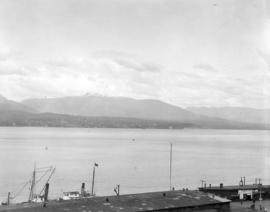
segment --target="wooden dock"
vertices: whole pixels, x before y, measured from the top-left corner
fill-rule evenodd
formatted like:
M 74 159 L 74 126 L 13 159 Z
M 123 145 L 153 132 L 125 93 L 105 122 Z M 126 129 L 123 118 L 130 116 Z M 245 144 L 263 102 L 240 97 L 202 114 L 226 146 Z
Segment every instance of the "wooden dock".
M 243 193 L 243 200 L 249 200 L 254 199 L 259 200 L 260 196 L 264 199 L 270 199 L 270 185 L 257 184 L 243 185 L 234 185 L 224 186 L 222 183 L 218 186 L 211 186 L 211 185 L 203 187 L 200 187 L 199 190 L 200 191 L 207 193 L 211 193 L 232 200 L 240 200 L 240 193 Z

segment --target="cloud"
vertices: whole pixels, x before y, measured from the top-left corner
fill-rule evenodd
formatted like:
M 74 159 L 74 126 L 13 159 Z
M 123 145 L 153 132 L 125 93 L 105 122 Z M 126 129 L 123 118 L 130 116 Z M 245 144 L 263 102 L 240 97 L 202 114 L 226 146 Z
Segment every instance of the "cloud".
M 3 61 L 7 60 L 11 55 L 11 50 L 8 48 L 1 45 L 0 46 L 0 62 Z
M 0 62 L 3 61 L 5 61 L 7 59 L 7 55 L 1 52 L 0 53 Z
M 22 61 L 20 59 L 20 52 L 16 51 L 18 50 L 11 49 L 7 47 L 0 44 L 0 75 L 5 76 L 18 75 L 20 76 L 25 75 L 27 74 L 29 70 L 24 66 Z
M 93 54 L 94 57 L 111 60 L 118 64 L 119 65 L 127 69 L 140 72 L 150 72 L 154 73 L 161 72 L 163 68 L 163 66 L 162 65 L 147 61 L 145 61 L 141 58 L 136 55 L 129 52 L 126 52 L 114 50 L 105 50 L 101 51 L 95 52 Z
M 218 72 L 218 70 L 209 64 L 199 64 L 181 69 L 165 68 L 161 65 L 150 62 L 146 62 L 142 59 L 134 55 L 117 52 L 111 52 L 99 56 L 71 57 L 66 56 L 37 61 L 32 60 L 22 61 L 20 59 L 10 58 L 0 61 L 0 89 L 4 95 L 12 99 L 21 99 L 31 97 L 41 97 L 45 96 L 52 97 L 74 95 L 81 95 L 85 93 L 95 93 L 110 96 L 124 96 L 136 98 L 153 98 L 163 100 L 173 104 L 181 106 L 204 105 L 240 105 L 243 103 L 252 106 L 264 101 L 269 95 L 263 90 L 267 90 L 262 82 L 267 80 L 262 73 L 257 71 L 239 72 Z M 264 59 L 270 56 L 260 53 Z
M 257 51 L 257 52 L 260 57 L 265 63 L 267 65 L 269 72 L 270 70 L 270 54 L 268 54 L 260 50 Z
M 141 72 L 149 72 L 156 73 L 161 71 L 161 66 L 148 62 L 137 62 L 129 60 L 121 59 L 115 59 L 114 61 L 118 64 L 128 69 Z
M 218 70 L 214 68 L 214 67 L 209 64 L 198 64 L 193 66 L 194 69 L 198 69 L 211 72 L 218 72 Z
M 180 72 L 180 77 L 188 80 L 192 79 L 195 80 L 193 79 L 198 79 L 199 80 L 204 78 L 204 76 L 200 74 L 189 72 Z
M 57 59 L 53 59 L 45 61 L 44 64 L 49 65 L 47 66 L 58 67 L 64 67 L 62 68 L 73 66 L 74 64 L 74 62 L 70 61 L 72 60 L 61 58 L 61 59 L 59 58 Z
M 102 58 L 120 58 L 118 57 L 123 58 L 134 58 L 138 57 L 136 55 L 129 52 L 120 51 L 114 50 L 99 50 L 101 51 L 96 51 L 93 53 L 91 54 L 95 57 Z
M 0 75 L 6 75 L 0 78 L 0 90 L 9 97 L 14 96 L 10 99 L 19 99 L 31 97 L 41 97 L 45 96 L 52 97 L 74 95 L 81 95 L 88 92 L 111 96 L 128 96 L 138 98 L 150 98 L 156 95 L 157 91 L 157 86 L 152 84 L 157 81 L 157 75 L 152 76 L 151 72 L 158 72 L 160 67 L 150 63 L 122 59 L 120 62 L 110 58 L 80 57 L 66 57 L 64 58 L 53 58 L 36 62 L 28 61 L 24 63 L 18 60 L 0 61 Z M 131 72 L 126 70 L 131 68 Z
M 19 65 L 18 64 L 16 61 L 12 60 L 2 60 L 4 61 L 0 61 L 0 75 L 25 75 L 27 71 L 25 68 Z

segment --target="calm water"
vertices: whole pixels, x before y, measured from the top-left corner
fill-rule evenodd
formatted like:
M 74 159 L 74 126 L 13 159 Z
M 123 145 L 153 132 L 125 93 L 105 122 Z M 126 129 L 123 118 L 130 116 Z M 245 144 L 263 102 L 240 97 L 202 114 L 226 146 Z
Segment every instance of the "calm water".
M 173 143 L 173 167 L 172 180 L 173 186 L 177 189 L 187 188 L 194 189 L 201 185 L 200 181 L 202 178 L 213 185 L 221 183 L 228 184 L 238 184 L 240 176 L 246 176 L 248 182 L 253 183 L 255 177 L 263 178 L 263 184 L 270 184 L 269 172 L 270 168 L 270 131 L 207 130 L 152 130 L 130 129 L 75 129 L 53 128 L 0 128 L 0 201 L 5 199 L 8 191 L 17 191 L 31 176 L 35 161 L 38 167 L 42 167 L 52 165 L 56 167 L 56 172 L 50 183 L 50 198 L 55 198 L 61 196 L 63 191 L 80 190 L 81 183 L 85 181 L 87 189 L 91 191 L 91 184 L 93 163 L 97 162 L 99 166 L 96 170 L 96 178 L 95 191 L 97 195 L 112 195 L 115 185 L 120 184 L 121 193 L 129 193 L 164 190 L 169 189 L 169 161 L 170 143 Z M 27 187 L 15 201 L 26 200 L 29 191 Z

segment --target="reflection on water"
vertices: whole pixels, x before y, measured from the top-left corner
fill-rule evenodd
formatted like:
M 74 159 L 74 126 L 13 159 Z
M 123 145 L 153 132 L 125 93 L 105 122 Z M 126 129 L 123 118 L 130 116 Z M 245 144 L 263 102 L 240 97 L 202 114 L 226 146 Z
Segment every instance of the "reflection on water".
M 8 191 L 13 191 L 30 179 L 35 163 L 40 167 L 52 165 L 56 167 L 56 172 L 51 181 L 49 197 L 54 198 L 61 196 L 63 191 L 80 190 L 81 183 L 85 181 L 88 191 L 91 186 L 93 163 L 97 162 L 99 166 L 96 171 L 95 191 L 97 195 L 113 195 L 113 188 L 120 183 L 121 194 L 150 191 L 165 190 L 169 188 L 169 161 L 170 143 L 173 143 L 173 165 L 172 182 L 175 189 L 189 188 L 194 189 L 199 186 L 202 178 L 213 185 L 222 182 L 226 185 L 238 183 L 240 176 L 246 176 L 247 181 L 253 182 L 256 177 L 262 178 L 264 184 L 270 183 L 268 171 L 270 167 L 269 148 L 269 131 L 206 130 L 154 130 L 132 129 L 85 129 L 51 128 L 0 128 L 0 202 L 6 197 Z M 27 200 L 29 190 L 26 189 L 17 199 L 17 201 Z

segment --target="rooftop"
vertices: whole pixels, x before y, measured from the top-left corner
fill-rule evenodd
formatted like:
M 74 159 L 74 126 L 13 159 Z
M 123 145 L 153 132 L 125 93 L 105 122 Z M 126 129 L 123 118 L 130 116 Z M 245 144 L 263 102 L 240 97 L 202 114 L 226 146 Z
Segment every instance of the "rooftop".
M 53 201 L 49 203 L 46 209 L 47 212 L 52 211 L 58 212 L 59 211 L 89 211 L 93 212 L 97 211 L 108 212 L 114 212 L 119 211 L 123 212 L 142 211 L 162 209 L 169 208 L 182 208 L 200 206 L 206 205 L 229 204 L 229 200 L 223 198 L 197 191 L 183 191 L 177 190 L 179 191 L 153 192 L 149 193 L 133 194 L 116 196 L 100 197 L 88 198 L 76 200 L 64 201 Z M 41 205 L 31 205 L 21 207 L 15 206 L 10 206 L 7 210 L 22 211 L 42 211 Z M 7 207 L 0 207 L 0 211 L 3 211 L 7 209 Z

